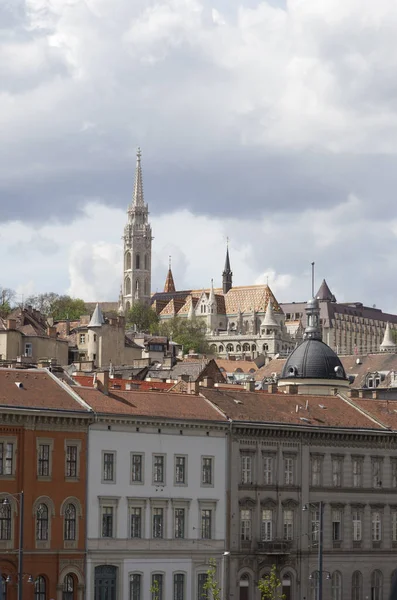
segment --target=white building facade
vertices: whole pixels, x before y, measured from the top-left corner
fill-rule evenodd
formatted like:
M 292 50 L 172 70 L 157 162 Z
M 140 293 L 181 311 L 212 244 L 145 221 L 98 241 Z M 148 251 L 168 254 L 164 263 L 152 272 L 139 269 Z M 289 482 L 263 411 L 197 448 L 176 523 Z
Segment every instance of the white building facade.
M 221 578 L 226 534 L 226 521 L 227 423 L 219 423 L 157 420 L 116 417 L 110 419 L 102 418 L 89 431 L 89 461 L 87 537 L 87 599 L 92 600 L 167 600 L 199 600 L 202 595 L 210 558 L 217 559 Z M 159 591 L 153 596 L 153 587 Z

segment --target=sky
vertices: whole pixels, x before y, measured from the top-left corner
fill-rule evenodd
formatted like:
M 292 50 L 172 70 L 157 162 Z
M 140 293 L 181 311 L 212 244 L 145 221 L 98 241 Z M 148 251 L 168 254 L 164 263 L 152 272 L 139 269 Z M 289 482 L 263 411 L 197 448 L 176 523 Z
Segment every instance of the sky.
M 234 285 L 268 282 L 279 301 L 302 301 L 310 296 L 310 262 L 316 262 L 316 287 L 324 277 L 339 301 L 356 301 L 397 313 L 397 53 L 397 3 L 393 0 L 130 0 L 3 0 L 0 5 L 0 286 L 16 289 L 19 299 L 35 292 L 67 293 L 88 300 L 117 300 L 122 276 L 122 234 L 133 189 L 136 149 L 141 146 L 145 199 L 149 206 L 153 235 L 152 291 L 163 289 L 170 254 L 175 282 L 179 290 L 220 285 L 228 237 Z

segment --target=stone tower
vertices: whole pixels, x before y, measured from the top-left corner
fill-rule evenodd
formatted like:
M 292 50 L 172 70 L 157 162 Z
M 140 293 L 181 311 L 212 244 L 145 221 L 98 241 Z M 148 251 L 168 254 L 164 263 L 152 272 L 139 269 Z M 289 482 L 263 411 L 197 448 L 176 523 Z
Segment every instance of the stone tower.
M 141 152 L 138 147 L 133 197 L 127 212 L 128 220 L 124 230 L 124 254 L 123 299 L 123 308 L 126 313 L 135 302 L 149 303 L 151 295 L 151 257 L 152 235 L 151 227 L 148 218 L 148 205 L 144 202 L 141 160 Z

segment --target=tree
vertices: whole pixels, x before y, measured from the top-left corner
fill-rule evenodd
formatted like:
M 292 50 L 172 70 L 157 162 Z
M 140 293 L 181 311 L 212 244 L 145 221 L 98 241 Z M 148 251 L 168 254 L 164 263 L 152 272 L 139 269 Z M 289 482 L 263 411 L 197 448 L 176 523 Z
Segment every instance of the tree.
M 190 350 L 196 353 L 204 354 L 209 352 L 209 346 L 206 337 L 206 326 L 204 321 L 195 317 L 191 319 L 187 318 L 175 317 L 169 320 L 161 322 L 159 329 L 161 334 L 170 338 L 178 344 L 182 345 L 185 353 L 188 353 Z
M 259 580 L 258 584 L 258 588 L 260 592 L 261 596 L 261 600 L 285 600 L 285 596 L 282 592 L 282 584 L 277 575 L 276 569 L 276 565 L 274 563 L 271 569 L 270 575 L 264 578 Z
M 214 558 L 210 558 L 209 562 L 210 566 L 207 572 L 207 578 L 203 588 L 205 592 L 205 597 L 214 600 L 221 600 L 221 589 L 218 582 L 216 577 L 217 571 L 217 563 Z
M 127 324 L 131 326 L 135 326 L 136 330 L 140 332 L 151 333 L 156 333 L 158 329 L 159 318 L 155 311 L 149 306 L 141 302 L 136 302 L 127 313 L 126 318 Z
M 78 298 L 73 298 L 68 295 L 59 295 L 51 292 L 49 293 L 41 294 L 28 297 L 25 302 L 25 305 L 29 305 L 38 310 L 47 317 L 51 317 L 55 320 L 78 320 L 83 314 L 87 312 L 85 304 L 83 300 Z
M 152 584 L 150 587 L 150 591 L 152 595 L 152 600 L 160 600 L 160 587 L 158 578 L 155 575 L 152 580 Z
M 12 309 L 12 304 L 15 297 L 15 291 L 9 288 L 4 288 L 0 287 L 0 317 L 4 318 L 8 316 Z

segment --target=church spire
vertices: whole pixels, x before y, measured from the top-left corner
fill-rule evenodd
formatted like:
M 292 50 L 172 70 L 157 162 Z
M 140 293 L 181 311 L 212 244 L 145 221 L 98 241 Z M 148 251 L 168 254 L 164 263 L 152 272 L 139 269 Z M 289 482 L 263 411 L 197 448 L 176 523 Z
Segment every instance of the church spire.
M 171 267 L 171 256 L 169 256 L 169 268 L 166 279 L 164 287 L 164 292 L 167 293 L 172 293 L 176 291 L 172 272 Z
M 144 207 L 143 183 L 141 163 L 141 150 L 138 146 L 136 157 L 136 165 L 134 186 L 132 206 L 135 207 Z
M 232 287 L 232 276 L 233 274 L 231 270 L 230 263 L 229 252 L 228 243 L 228 239 L 227 241 L 227 249 L 226 254 L 225 265 L 224 270 L 222 274 L 223 292 L 225 295 Z

